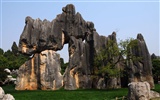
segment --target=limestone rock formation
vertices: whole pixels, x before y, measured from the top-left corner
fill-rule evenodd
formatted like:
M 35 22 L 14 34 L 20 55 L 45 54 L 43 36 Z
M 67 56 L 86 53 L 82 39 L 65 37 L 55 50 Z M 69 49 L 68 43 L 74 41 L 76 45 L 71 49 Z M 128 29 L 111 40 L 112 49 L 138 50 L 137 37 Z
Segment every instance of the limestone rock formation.
M 0 87 L 0 100 L 15 100 L 15 98 L 10 94 L 5 94 L 4 90 Z
M 82 39 L 76 39 L 76 38 L 72 36 L 70 37 L 69 46 L 69 65 L 65 72 L 64 77 L 64 79 L 65 89 L 69 89 L 86 88 L 91 88 L 91 85 L 90 70 L 86 61 L 87 61 L 87 52 L 86 43 L 83 42 Z
M 133 82 L 129 83 L 128 100 L 149 100 L 153 98 L 160 97 L 160 94 L 154 91 L 150 90 L 150 84 L 147 82 Z
M 54 20 L 50 22 L 47 20 L 46 19 L 42 21 L 39 19 L 35 19 L 35 20 L 28 16 L 27 18 L 26 16 L 25 22 L 26 24 L 22 33 L 20 37 L 19 44 L 19 51 L 25 54 L 31 55 L 37 52 L 40 52 L 47 49 L 47 50 L 51 50 L 51 49 L 55 51 L 60 50 L 63 48 L 64 43 L 68 43 L 69 41 L 69 36 L 73 36 L 77 38 L 82 38 L 83 40 L 85 36 L 87 31 L 87 22 L 85 22 L 80 14 L 81 13 L 75 13 L 75 9 L 74 5 L 70 4 L 68 5 L 62 9 L 62 14 L 57 15 L 57 16 Z
M 108 37 L 104 36 L 100 36 L 97 32 L 94 31 L 93 36 L 94 44 L 93 42 L 95 54 L 97 54 L 103 49 L 107 49 L 105 48 L 110 46 L 110 49 L 111 47 L 112 49 L 113 45 L 117 46 L 117 48 L 118 48 L 116 36 L 116 33 L 114 32 L 110 35 Z M 107 78 L 109 79 L 104 78 L 105 77 L 103 74 L 103 78 L 106 80 L 103 81 L 106 81 L 101 83 L 101 79 L 102 79 L 101 77 L 97 78 L 95 82 L 98 82 L 93 84 L 97 85 L 94 87 L 98 86 L 98 88 L 104 88 L 102 89 L 108 88 L 120 88 L 121 86 L 120 76 L 118 77 Z M 124 65 L 120 62 L 116 64 L 115 68 L 119 69 L 123 69 Z M 113 63 L 117 62 L 119 58 L 120 57 L 112 57 L 112 55 L 108 55 L 108 58 L 113 59 Z M 104 85 L 99 85 L 103 87 L 99 87 L 98 83 L 99 84 L 103 84 Z M 110 42 L 114 43 L 111 45 Z M 105 88 L 104 87 L 105 85 Z
M 152 66 L 151 57 L 150 55 L 144 39 L 142 35 L 143 34 L 138 34 L 137 37 L 137 39 L 131 42 L 133 46 L 132 45 L 129 49 L 130 56 L 131 54 L 133 58 L 134 56 L 134 59 L 130 59 L 129 62 L 129 67 L 128 65 L 129 71 L 129 81 L 132 82 L 142 82 L 146 81 L 150 84 L 151 88 L 154 88 L 154 83 L 152 73 Z
M 76 13 L 74 5 L 70 4 L 68 5 L 62 9 L 62 14 L 57 15 L 57 17 L 51 22 L 50 22 L 46 20 L 40 21 L 42 20 L 38 19 L 35 20 L 30 17 L 26 17 L 25 22 L 26 24 L 22 33 L 20 37 L 19 44 L 19 51 L 24 54 L 30 55 L 34 54 L 34 57 L 29 61 L 24 64 L 20 69 L 21 70 L 19 74 L 19 81 L 17 86 L 16 89 L 24 89 L 28 87 L 27 89 L 38 89 L 38 87 L 41 87 L 36 83 L 41 83 L 40 79 L 38 78 L 41 77 L 35 70 L 42 69 L 38 67 L 41 67 L 37 59 L 39 59 L 39 54 L 40 52 L 40 55 L 43 50 L 52 50 L 56 51 L 62 49 L 65 43 L 69 43 L 69 65 L 64 75 L 64 84 L 66 89 L 88 88 L 91 88 L 91 78 L 90 78 L 92 66 L 93 66 L 93 57 L 92 57 L 94 52 L 93 45 L 93 38 L 92 34 L 95 30 L 94 28 L 94 24 L 91 22 L 86 22 L 82 17 L 80 13 Z M 21 72 L 24 72 L 24 69 L 30 70 L 32 73 L 31 69 L 34 69 L 35 72 L 34 75 L 28 74 L 30 75 L 25 75 Z M 22 81 L 24 76 L 26 82 Z M 33 61 L 36 64 L 32 64 Z M 37 65 L 33 67 L 30 67 L 34 65 Z M 22 86 L 24 88 L 21 88 L 21 84 Z M 29 73 L 28 71 L 26 74 Z
M 57 15 L 57 17 L 51 21 L 51 22 L 47 20 L 33 19 L 30 17 L 26 17 L 25 22 L 25 26 L 23 31 L 20 37 L 18 51 L 29 56 L 34 55 L 31 59 L 21 66 L 19 70 L 19 74 L 17 80 L 18 81 L 16 87 L 17 90 L 23 90 L 50 89 L 54 90 L 58 89 L 63 86 L 65 89 L 72 90 L 80 88 L 96 88 L 103 89 L 107 87 L 118 88 L 116 87 L 121 87 L 120 77 L 114 77 L 106 80 L 104 75 L 100 77 L 94 74 L 94 55 L 101 51 L 100 49 L 105 47 L 107 43 L 111 40 L 113 41 L 113 44 L 117 46 L 116 33 L 114 32 L 110 35 L 108 37 L 99 35 L 94 27 L 94 23 L 85 21 L 80 13 L 76 12 L 74 5 L 69 4 L 62 8 L 62 14 Z M 149 54 L 144 41 L 142 37 L 139 35 L 137 40 L 139 44 L 141 49 L 140 53 L 135 52 L 131 48 L 131 52 L 137 56 L 146 58 L 138 63 L 136 72 L 134 67 L 137 62 L 132 61 L 130 62 L 132 74 L 136 74 L 140 70 L 139 65 L 143 68 L 142 72 L 147 72 L 143 74 L 143 80 L 149 80 L 152 84 L 151 75 L 152 75 L 151 71 L 150 60 L 147 54 Z M 68 49 L 69 55 L 69 64 L 65 71 L 63 77 L 60 73 L 60 66 L 59 55 L 55 52 L 59 50 L 63 49 L 64 44 L 68 43 L 69 45 Z M 117 63 L 115 67 L 119 69 L 124 69 L 121 67 L 125 66 L 121 63 Z M 115 61 L 120 58 L 114 57 L 108 56 L 113 59 L 114 63 Z M 150 66 L 146 67 L 147 63 Z
M 60 64 L 60 56 L 55 51 L 51 50 L 44 50 L 46 51 L 42 51 L 39 55 L 38 53 L 34 54 L 34 56 L 28 61 L 19 68 L 18 76 L 17 79 L 16 90 L 35 90 L 40 89 L 44 90 L 48 89 L 55 90 L 61 88 L 63 85 L 63 77 L 60 72 L 61 69 Z

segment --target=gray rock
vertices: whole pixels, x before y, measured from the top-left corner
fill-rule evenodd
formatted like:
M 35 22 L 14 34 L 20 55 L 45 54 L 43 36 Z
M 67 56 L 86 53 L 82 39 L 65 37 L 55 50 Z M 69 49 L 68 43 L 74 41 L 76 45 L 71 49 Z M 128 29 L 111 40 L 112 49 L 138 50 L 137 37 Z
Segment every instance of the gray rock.
M 129 85 L 128 89 L 129 87 L 128 95 L 128 99 L 131 100 L 149 100 L 150 98 L 150 86 L 148 82 L 132 82 L 130 83 L 129 84 Z
M 55 90 L 61 88 L 63 85 L 63 77 L 60 72 L 61 71 L 60 64 L 60 56 L 55 51 L 51 50 L 44 50 L 46 51 L 42 51 L 40 54 L 36 53 L 30 60 L 25 62 L 19 69 L 17 80 L 16 88 L 14 89 L 19 90 L 35 90 L 40 89 L 44 90 L 48 89 Z
M 61 50 L 63 47 L 64 43 L 68 43 L 69 41 L 69 36 L 73 36 L 77 38 L 82 38 L 84 39 L 88 28 L 87 25 L 87 24 L 80 14 L 81 13 L 76 13 L 75 15 L 75 9 L 74 5 L 70 4 L 67 5 L 67 6 L 63 8 L 63 10 L 62 14 L 57 15 L 57 17 L 51 22 L 47 21 L 46 19 L 42 21 L 39 18 L 35 20 L 28 16 L 25 20 L 25 24 L 26 24 L 22 33 L 20 37 L 19 44 L 19 51 L 22 53 L 26 54 L 31 55 L 37 52 L 40 52 L 46 50 L 55 50 L 53 51 Z
M 152 66 L 151 57 L 150 55 L 144 39 L 142 35 L 143 34 L 138 34 L 137 37 L 137 39 L 133 40 L 130 44 L 132 45 L 129 50 L 129 54 L 133 56 L 131 57 L 134 57 L 134 60 L 132 59 L 129 60 L 129 66 L 128 64 L 129 72 L 128 70 L 129 74 L 129 81 L 132 82 L 142 82 L 146 81 L 150 84 L 151 88 L 154 88 L 154 83 L 152 73 Z
M 150 90 L 150 99 L 155 98 L 159 98 L 160 100 L 160 93 Z
M 0 87 L 0 100 L 2 100 L 2 98 L 3 98 L 5 94 L 4 90 Z
M 50 89 L 54 90 L 64 86 L 65 89 L 72 90 L 80 88 L 108 88 L 106 87 L 116 88 L 121 87 L 121 81 L 120 77 L 114 77 L 106 79 L 104 75 L 99 76 L 94 74 L 95 68 L 94 63 L 94 55 L 100 52 L 101 49 L 106 47 L 110 40 L 112 40 L 114 45 L 118 47 L 116 37 L 116 33 L 114 32 L 110 35 L 108 37 L 99 35 L 94 27 L 94 23 L 85 21 L 79 12 L 76 12 L 74 5 L 69 4 L 62 8 L 62 13 L 60 14 L 54 19 L 51 22 L 47 20 L 33 19 L 30 17 L 26 17 L 25 22 L 26 24 L 22 33 L 20 37 L 19 43 L 19 47 L 18 49 L 21 53 L 29 55 L 34 55 L 32 58 L 20 67 L 19 75 L 17 79 L 18 81 L 16 88 L 18 90 L 23 90 L 28 89 L 26 90 L 45 89 Z M 138 43 L 138 48 L 136 47 L 130 48 L 130 53 L 134 55 L 135 57 L 140 58 L 138 57 L 144 58 L 139 61 L 130 60 L 128 66 L 130 74 L 130 82 L 148 81 L 153 88 L 154 86 L 152 75 L 152 66 L 150 56 L 146 45 L 142 35 L 140 33 L 135 41 Z M 69 54 L 69 66 L 67 67 L 63 76 L 60 73 L 60 69 L 59 56 L 53 51 L 61 50 L 65 44 L 69 44 L 68 50 Z M 125 63 L 121 62 L 116 64 L 115 68 L 123 70 L 124 68 L 124 64 Z M 107 57 L 113 59 L 113 62 L 116 62 L 119 57 L 113 57 L 110 55 Z M 92 79 L 92 76 L 97 77 Z M 104 80 L 102 83 L 102 78 Z M 120 58 L 123 59 L 123 57 Z M 103 83 L 103 85 L 100 84 Z
M 69 46 L 69 65 L 65 72 L 64 77 L 64 85 L 65 87 L 63 88 L 71 90 L 79 88 L 90 88 L 91 86 L 91 80 L 89 74 L 90 76 L 90 68 L 89 70 L 88 65 L 86 61 L 87 60 L 86 57 L 87 59 L 86 52 L 86 47 L 85 43 L 81 40 L 83 39 L 76 39 L 76 38 L 72 36 L 70 37 Z
M 150 84 L 147 82 L 132 82 L 127 86 L 129 86 L 128 89 L 129 89 L 128 94 L 128 99 L 131 100 L 149 100 L 155 98 L 160 97 L 160 94 L 157 92 L 150 90 Z
M 15 100 L 15 98 L 10 94 L 5 94 L 2 100 Z
M 10 94 L 5 94 L 4 90 L 0 87 L 0 100 L 15 100 L 15 98 Z
M 106 49 L 107 47 L 112 46 L 108 44 L 110 43 L 110 40 L 113 44 L 112 45 L 114 45 L 118 47 L 116 37 L 116 33 L 114 32 L 110 35 L 107 36 L 109 37 L 104 36 L 100 36 L 95 30 L 93 33 L 93 38 L 94 42 L 93 44 L 95 53 L 94 55 L 99 53 L 102 49 Z M 104 88 L 119 88 L 121 87 L 121 83 L 120 76 L 116 77 L 105 78 L 105 75 L 101 75 L 101 78 L 102 76 L 105 80 L 105 85 L 106 87 Z M 115 68 L 120 69 L 124 69 L 124 64 L 122 62 L 118 62 L 115 66 Z M 117 62 L 119 58 L 118 55 L 116 58 L 115 56 L 113 57 L 112 55 L 108 55 L 108 59 L 113 59 L 113 63 L 116 63 Z M 97 82 L 98 89 L 99 88 L 100 88 L 98 84 Z M 105 87 L 100 87 L 103 88 Z M 121 58 L 123 58 L 122 56 Z M 106 60 L 105 62 L 107 62 Z M 107 63 L 106 64 L 107 66 Z
M 105 79 L 104 78 L 100 78 L 97 84 L 97 89 L 105 89 L 106 87 Z

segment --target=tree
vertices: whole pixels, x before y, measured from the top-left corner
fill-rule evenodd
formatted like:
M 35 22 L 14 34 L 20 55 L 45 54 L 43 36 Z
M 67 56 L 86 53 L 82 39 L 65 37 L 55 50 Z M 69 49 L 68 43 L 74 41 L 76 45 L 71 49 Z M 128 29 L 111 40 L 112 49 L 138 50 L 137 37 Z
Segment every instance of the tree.
M 100 52 L 96 53 L 95 57 L 94 58 L 94 68 L 95 74 L 96 74 L 107 79 L 117 78 L 118 80 L 121 77 L 127 76 L 127 63 L 129 59 L 136 60 L 138 60 L 138 58 L 137 58 L 129 52 L 129 48 L 136 46 L 137 46 L 137 42 L 134 40 L 132 39 L 134 38 L 130 38 L 125 40 L 120 40 L 119 44 L 116 43 L 116 41 L 110 40 L 108 40 L 106 46 L 102 48 L 101 48 Z
M 98 68 L 98 69 L 102 69 L 103 70 L 99 72 L 101 73 L 106 71 L 109 75 L 110 73 L 112 77 L 113 76 L 117 74 L 117 69 L 114 69 L 115 66 L 120 62 L 122 62 L 126 64 L 128 59 L 133 59 L 134 57 L 133 55 L 129 53 L 129 49 L 128 48 L 138 45 L 137 44 L 136 42 L 132 42 L 135 40 L 132 38 L 131 38 L 124 40 L 120 40 L 119 44 L 116 44 L 113 40 L 109 40 L 106 45 L 105 48 L 101 48 L 100 52 L 96 54 L 94 60 L 94 64 L 95 66 L 99 66 L 100 67 L 100 66 L 103 68 Z M 109 70 L 113 69 L 112 70 L 112 71 Z M 128 58 L 126 57 L 129 56 Z
M 94 60 L 95 74 L 96 74 L 107 77 L 110 78 L 108 77 L 113 77 L 117 76 L 118 73 L 119 75 L 119 71 L 116 67 L 115 69 L 116 64 L 120 61 L 117 61 L 122 57 L 118 57 L 119 55 L 119 50 L 117 45 L 114 41 L 110 40 L 109 39 L 105 47 L 103 48 L 101 48 L 100 52 L 99 52 L 95 55 Z
M 13 42 L 12 47 L 11 48 L 14 55 L 18 55 L 18 48 L 16 42 Z
M 7 77 L 7 73 L 3 70 L 6 69 L 2 66 L 0 66 L 0 85 L 3 85 L 3 83 Z
M 14 55 L 14 53 L 10 50 L 5 51 L 7 52 L 3 52 L 3 49 L 0 49 L 1 54 L 0 52 L 0 59 L 1 57 L 0 62 L 0 66 L 5 68 L 9 68 L 10 70 L 14 69 L 18 69 L 24 62 L 28 60 L 29 57 L 21 54 Z
M 0 48 L 0 55 L 3 55 L 4 53 L 3 49 Z
M 60 58 L 61 68 L 61 73 L 62 75 L 65 71 L 65 70 L 67 67 L 69 63 L 68 62 L 66 63 L 65 64 L 63 58 Z
M 153 75 L 155 83 L 158 83 L 156 82 L 160 81 L 160 59 L 158 58 L 154 58 L 153 60 L 152 58 L 153 71 Z
M 2 51 L 4 50 L 0 48 L 0 84 L 1 86 L 7 77 L 7 73 L 3 70 L 7 68 L 11 70 L 13 69 L 17 69 L 26 61 L 28 61 L 26 60 L 30 57 L 26 56 L 23 56 L 25 55 L 19 54 L 17 52 L 17 55 L 13 55 L 15 54 L 10 50 L 5 51 L 7 52 Z

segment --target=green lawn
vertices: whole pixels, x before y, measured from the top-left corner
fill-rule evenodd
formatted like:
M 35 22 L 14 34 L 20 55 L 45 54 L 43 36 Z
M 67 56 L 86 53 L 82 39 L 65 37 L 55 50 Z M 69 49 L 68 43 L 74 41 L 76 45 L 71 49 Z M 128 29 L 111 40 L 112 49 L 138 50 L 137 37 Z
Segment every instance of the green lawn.
M 72 91 L 61 89 L 62 90 L 52 91 L 47 91 L 49 90 L 44 91 L 40 90 L 28 91 L 17 91 L 15 90 L 13 85 L 9 85 L 1 87 L 4 89 L 5 93 L 9 93 L 13 95 L 14 96 L 16 100 L 115 100 L 116 97 L 120 97 L 125 96 L 127 95 L 128 89 L 126 88 L 117 89 L 109 90 L 99 90 L 93 89 L 81 90 L 83 89 L 73 90 Z M 160 92 L 160 85 L 156 85 L 156 86 L 155 90 L 159 92 Z

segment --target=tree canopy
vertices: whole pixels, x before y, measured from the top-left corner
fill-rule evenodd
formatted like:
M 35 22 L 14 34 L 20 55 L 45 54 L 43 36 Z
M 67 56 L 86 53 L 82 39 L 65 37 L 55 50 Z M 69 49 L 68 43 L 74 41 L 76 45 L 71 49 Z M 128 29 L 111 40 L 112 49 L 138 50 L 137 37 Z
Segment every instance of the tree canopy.
M 0 62 L 0 67 L 3 68 L 7 68 L 11 70 L 14 69 L 18 69 L 26 60 L 27 62 L 28 57 L 19 53 L 18 52 L 18 48 L 15 42 L 14 42 L 12 46 L 12 50 L 8 50 L 4 52 L 4 51 L 1 47 L 0 50 L 0 59 L 1 57 Z
M 155 83 L 158 83 L 156 82 L 160 81 L 160 58 L 154 58 L 153 60 L 152 58 L 153 71 L 153 75 Z

